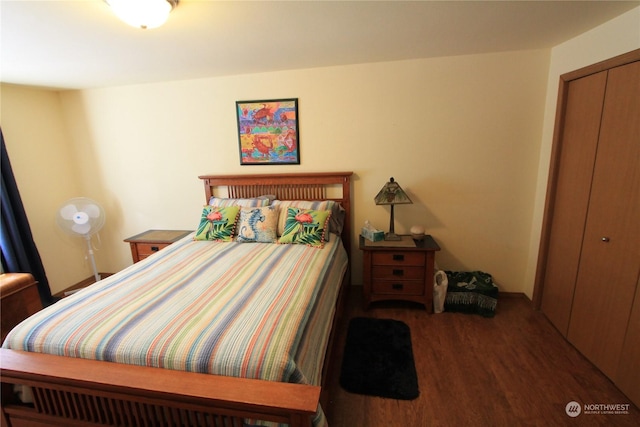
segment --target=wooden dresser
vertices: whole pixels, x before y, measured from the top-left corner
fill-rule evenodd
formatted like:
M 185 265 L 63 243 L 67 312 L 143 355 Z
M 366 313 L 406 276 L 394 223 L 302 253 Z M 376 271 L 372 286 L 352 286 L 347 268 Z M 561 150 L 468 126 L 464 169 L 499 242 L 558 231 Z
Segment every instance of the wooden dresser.
M 1 312 L 0 326 L 1 332 L 1 341 L 3 341 L 10 330 L 23 320 L 42 309 L 42 305 L 37 287 L 37 283 L 32 275 L 27 273 L 6 273 L 0 275 L 0 296 L 1 304 L 0 308 Z

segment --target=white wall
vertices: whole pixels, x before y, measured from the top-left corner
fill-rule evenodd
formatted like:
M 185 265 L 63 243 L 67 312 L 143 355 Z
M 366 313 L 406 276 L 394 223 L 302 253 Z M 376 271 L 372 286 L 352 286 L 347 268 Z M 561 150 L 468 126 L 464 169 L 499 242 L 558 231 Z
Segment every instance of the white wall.
M 540 162 L 538 168 L 538 178 L 532 229 L 530 253 L 526 277 L 527 286 L 524 290 L 528 296 L 532 296 L 544 209 L 556 112 L 556 106 L 560 77 L 561 75 L 587 66 L 640 48 L 640 6 L 594 29 L 553 48 L 551 52 L 551 60 L 549 69 L 543 129 L 543 137 L 540 149 Z

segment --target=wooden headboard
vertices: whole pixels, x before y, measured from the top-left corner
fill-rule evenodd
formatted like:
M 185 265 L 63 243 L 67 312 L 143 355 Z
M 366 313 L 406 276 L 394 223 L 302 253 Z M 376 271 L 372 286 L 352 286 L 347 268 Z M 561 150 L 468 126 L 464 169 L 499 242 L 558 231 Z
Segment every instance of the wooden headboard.
M 241 175 L 204 175 L 198 177 L 204 181 L 206 203 L 213 196 L 235 198 L 249 198 L 267 195 L 273 195 L 280 200 L 333 200 L 339 202 L 345 210 L 345 220 L 342 239 L 350 257 L 351 241 L 351 180 L 352 172 L 322 172 L 318 173 L 257 174 Z

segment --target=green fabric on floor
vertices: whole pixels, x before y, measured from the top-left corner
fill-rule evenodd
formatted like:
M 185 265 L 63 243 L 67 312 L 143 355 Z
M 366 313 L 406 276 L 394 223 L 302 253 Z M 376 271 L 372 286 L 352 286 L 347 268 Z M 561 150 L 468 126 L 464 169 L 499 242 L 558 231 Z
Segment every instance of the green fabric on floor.
M 491 275 L 482 271 L 460 272 L 446 271 L 448 282 L 447 293 L 444 306 L 445 311 L 479 314 L 485 317 L 494 317 L 496 308 L 499 290 Z

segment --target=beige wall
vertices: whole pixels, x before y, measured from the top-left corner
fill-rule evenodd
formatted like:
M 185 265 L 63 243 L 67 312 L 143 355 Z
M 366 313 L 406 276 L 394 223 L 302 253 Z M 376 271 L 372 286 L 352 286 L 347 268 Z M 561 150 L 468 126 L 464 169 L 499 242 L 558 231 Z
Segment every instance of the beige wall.
M 367 218 L 381 229 L 388 229 L 389 210 L 373 204 L 373 197 L 390 176 L 394 176 L 412 198 L 415 204 L 396 208 L 396 231 L 404 232 L 413 224 L 423 224 L 443 247 L 436 259 L 442 269 L 484 270 L 494 275 L 501 289 L 531 296 L 548 161 L 557 76 L 575 65 L 569 58 L 580 55 L 579 63 L 598 55 L 572 53 L 561 46 L 553 50 L 527 51 L 345 66 L 78 91 L 55 92 L 2 85 L 2 127 L 34 232 L 54 293 L 92 274 L 84 257 L 82 243 L 61 235 L 54 222 L 56 208 L 66 199 L 80 194 L 101 201 L 108 214 L 97 257 L 100 271 L 117 271 L 131 263 L 129 249 L 122 239 L 150 228 L 195 228 L 204 198 L 198 174 L 354 170 L 354 233 Z M 301 166 L 239 166 L 234 101 L 274 98 L 299 97 Z M 637 8 L 633 14 L 573 41 L 584 51 L 593 35 L 604 38 L 597 51 L 605 58 L 637 46 L 637 40 L 618 46 L 620 34 L 633 38 L 632 28 L 637 22 Z M 361 254 L 354 248 L 354 283 L 361 284 Z
M 56 225 L 55 214 L 60 204 L 66 199 L 80 195 L 81 179 L 77 167 L 77 159 L 70 144 L 70 135 L 63 119 L 63 113 L 58 92 L 2 84 L 0 93 L 1 105 L 0 115 L 2 130 L 12 167 L 33 234 L 34 240 L 38 248 L 54 292 L 53 286 L 74 283 L 89 276 L 92 269 L 85 259 L 84 241 L 79 241 L 64 234 Z
M 437 258 L 442 269 L 480 269 L 492 273 L 503 289 L 517 292 L 523 289 L 535 189 L 549 51 L 528 51 L 324 68 L 163 83 L 60 93 L 64 126 L 70 136 L 67 149 L 79 159 L 75 166 L 84 195 L 101 201 L 108 214 L 107 225 L 101 234 L 102 246 L 97 256 L 100 271 L 117 271 L 130 264 L 130 253 L 122 239 L 150 228 L 195 228 L 204 198 L 198 174 L 303 171 L 354 170 L 355 231 L 367 218 L 380 228 L 388 229 L 389 209 L 373 205 L 373 196 L 392 175 L 412 197 L 415 204 L 396 208 L 396 231 L 405 232 L 412 224 L 423 224 L 444 248 Z M 236 131 L 235 100 L 299 97 L 301 166 L 239 167 Z M 54 292 L 70 285 L 73 279 L 49 272 Z M 354 249 L 354 283 L 361 283 L 361 254 Z M 41 248 L 43 258 L 53 264 L 67 254 Z

